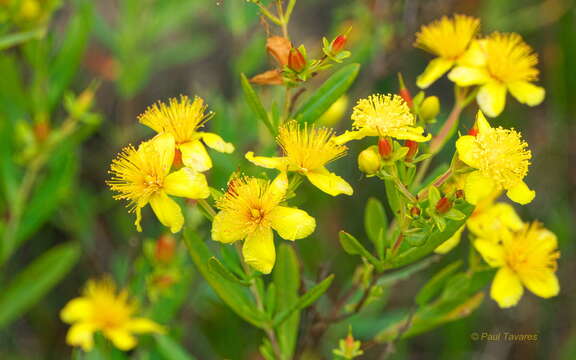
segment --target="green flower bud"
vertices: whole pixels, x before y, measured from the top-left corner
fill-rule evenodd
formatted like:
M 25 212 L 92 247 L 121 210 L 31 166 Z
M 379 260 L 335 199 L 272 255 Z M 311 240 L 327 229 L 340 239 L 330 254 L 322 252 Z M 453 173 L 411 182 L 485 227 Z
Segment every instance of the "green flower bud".
M 420 107 L 420 113 L 421 117 L 425 120 L 431 120 L 435 118 L 438 114 L 440 110 L 440 105 L 438 97 L 434 96 L 429 96 L 424 99 Z
M 377 146 L 371 146 L 361 152 L 358 156 L 358 166 L 360 170 L 367 175 L 374 175 L 380 168 L 381 159 L 378 150 Z

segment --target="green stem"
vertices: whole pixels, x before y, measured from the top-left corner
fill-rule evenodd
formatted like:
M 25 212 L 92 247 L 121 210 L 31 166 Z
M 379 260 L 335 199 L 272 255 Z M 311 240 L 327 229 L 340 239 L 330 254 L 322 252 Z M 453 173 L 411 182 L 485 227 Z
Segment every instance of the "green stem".
M 215 217 L 217 213 L 211 205 L 204 199 L 201 199 L 197 200 L 198 205 L 204 210 L 205 210 L 206 214 L 209 215 L 209 220 L 212 221 L 214 217 Z

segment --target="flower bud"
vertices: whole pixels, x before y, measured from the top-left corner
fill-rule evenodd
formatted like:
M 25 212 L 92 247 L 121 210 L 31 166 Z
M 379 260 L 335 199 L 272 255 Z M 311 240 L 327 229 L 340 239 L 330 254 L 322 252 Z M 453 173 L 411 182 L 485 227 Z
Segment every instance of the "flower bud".
M 380 155 L 384 158 L 388 158 L 392 152 L 393 148 L 391 142 L 386 138 L 382 138 L 382 136 L 379 140 L 378 145 L 378 150 Z
M 47 120 L 41 120 L 34 125 L 33 129 L 35 137 L 38 142 L 43 142 L 47 139 L 49 135 L 51 130 L 50 125 Z
M 456 189 L 455 195 L 457 199 L 463 199 L 465 196 L 464 190 L 460 189 L 458 189 L 457 191 Z
M 427 96 L 423 101 L 420 107 L 420 114 L 423 119 L 427 121 L 436 118 L 440 110 L 440 105 L 438 97 L 434 96 Z
M 410 210 L 410 215 L 415 218 L 420 216 L 421 212 L 421 211 L 417 206 L 413 206 Z
M 182 157 L 182 153 L 180 149 L 176 148 L 174 153 L 174 157 L 172 166 L 175 168 L 181 168 L 183 165 Z
M 364 173 L 368 175 L 374 175 L 380 168 L 380 162 L 381 160 L 378 152 L 375 146 L 371 146 L 361 152 L 358 156 L 358 166 L 360 170 Z
M 468 135 L 475 136 L 473 137 L 477 136 L 478 132 L 478 130 L 476 126 L 475 126 L 468 131 Z
M 176 243 L 173 237 L 168 235 L 163 235 L 157 240 L 154 254 L 154 258 L 159 262 L 164 263 L 169 263 L 172 259 L 174 255 Z
M 345 35 L 338 35 L 333 41 L 331 45 L 331 49 L 334 54 L 336 54 L 343 50 L 343 49 L 346 44 L 347 40 L 347 36 Z
M 452 207 L 452 202 L 446 197 L 442 197 L 438 202 L 435 207 L 437 213 L 442 214 L 443 214 L 449 211 Z
M 406 140 L 404 143 L 405 146 L 409 149 L 405 157 L 405 161 L 411 161 L 418 150 L 418 143 L 414 141 L 410 140 Z
M 288 59 L 288 64 L 289 68 L 297 72 L 301 71 L 305 68 L 306 64 L 306 60 L 305 60 L 303 55 L 302 54 L 297 48 L 292 48 L 290 51 Z
M 406 88 L 403 77 L 400 72 L 399 74 L 398 72 L 399 90 L 399 94 L 407 104 L 410 109 L 414 108 L 413 107 L 413 102 L 412 97 L 408 89 Z

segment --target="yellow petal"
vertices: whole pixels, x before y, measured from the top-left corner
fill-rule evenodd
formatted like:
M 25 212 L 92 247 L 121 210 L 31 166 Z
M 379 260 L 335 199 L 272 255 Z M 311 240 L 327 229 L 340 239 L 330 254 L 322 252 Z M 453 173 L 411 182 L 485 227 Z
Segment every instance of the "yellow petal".
M 63 321 L 67 323 L 71 323 L 84 320 L 88 318 L 92 315 L 92 304 L 88 298 L 82 297 L 78 297 L 68 302 L 61 312 L 60 317 Z
M 136 227 L 138 232 L 142 232 L 141 221 L 141 207 L 137 206 L 135 209 L 136 217 L 135 223 L 134 223 Z
M 472 167 L 477 167 L 475 154 L 478 152 L 478 145 L 474 136 L 469 135 L 465 135 L 458 138 L 456 142 L 456 147 L 458 154 L 459 159 L 468 165 Z
M 459 244 L 463 230 L 464 230 L 465 226 L 463 225 L 447 240 L 436 248 L 433 252 L 440 254 L 446 254 Z
M 498 219 L 508 228 L 515 231 L 519 231 L 523 226 L 524 224 L 514 209 L 514 207 L 509 204 L 505 203 L 499 203 L 494 206 L 497 213 Z
M 104 336 L 111 340 L 111 341 L 115 347 L 121 350 L 126 351 L 133 349 L 136 346 L 137 342 L 136 338 L 125 328 L 121 328 L 117 329 L 109 329 L 104 331 Z
M 340 177 L 324 168 L 322 168 L 317 170 L 311 171 L 306 174 L 307 177 L 312 184 L 324 192 L 332 196 L 336 196 L 340 194 L 353 195 L 353 189 L 350 184 Z
M 238 216 L 225 211 L 221 211 L 214 217 L 211 232 L 212 239 L 224 243 L 230 243 L 244 239 L 247 235 L 247 229 L 245 225 L 238 220 Z
M 480 109 L 477 113 L 475 123 L 478 129 L 479 134 L 480 133 L 485 133 L 491 129 L 491 127 L 489 123 L 484 115 Z
M 66 341 L 69 345 L 82 347 L 83 350 L 87 352 L 93 348 L 93 335 L 95 331 L 94 327 L 90 323 L 81 322 L 72 326 L 69 330 L 66 337 Z
M 469 47 L 467 51 L 457 60 L 458 65 L 469 67 L 483 67 L 486 65 L 487 59 L 484 49 L 486 42 L 485 40 L 477 40 L 471 42 Z
M 212 163 L 211 159 L 208 154 L 204 145 L 200 141 L 197 140 L 178 145 L 182 155 L 182 161 L 184 165 L 193 169 L 200 172 L 207 171 L 212 167 Z
M 477 95 L 477 100 L 478 104 L 481 109 L 487 116 L 492 117 L 496 117 L 501 114 L 505 106 L 506 98 L 506 86 L 503 84 L 495 81 L 482 85 Z
M 287 240 L 292 240 L 301 239 L 307 237 L 315 230 L 316 224 L 316 220 L 306 212 L 300 209 L 281 206 L 276 206 L 269 214 L 272 228 L 277 231 L 280 236 L 281 237 Z
M 254 156 L 254 153 L 252 151 L 245 153 L 245 158 L 252 163 L 258 166 L 271 169 L 285 170 L 287 165 L 287 159 L 283 157 L 270 157 Z
M 279 203 L 283 201 L 286 195 L 288 189 L 289 183 L 286 172 L 283 171 L 279 174 L 276 177 L 271 183 L 267 190 L 267 192 L 264 197 L 263 200 L 268 206 L 272 206 Z
M 482 68 L 461 66 L 457 66 L 448 74 L 448 78 L 459 86 L 465 87 L 469 86 L 482 84 L 487 83 L 490 79 L 489 75 L 486 70 Z
M 540 87 L 528 82 L 524 81 L 519 81 L 508 84 L 508 88 L 513 96 L 521 103 L 531 106 L 535 106 L 540 104 L 544 100 L 545 94 L 544 88 Z
M 495 184 L 493 180 L 484 176 L 478 171 L 473 172 L 469 173 L 466 179 L 466 183 L 464 188 L 465 200 L 471 204 L 476 205 L 480 201 L 485 198 L 491 195 L 495 189 Z
M 526 288 L 536 295 L 543 298 L 549 298 L 558 295 L 560 288 L 558 279 L 553 271 L 549 269 L 539 269 L 537 270 L 531 271 L 524 273 L 520 273 L 520 277 L 522 281 Z
M 499 267 L 505 265 L 505 251 L 503 246 L 490 239 L 479 238 L 474 241 L 473 244 L 476 249 L 488 264 L 493 267 Z
M 530 203 L 535 197 L 535 191 L 529 189 L 527 185 L 522 181 L 515 186 L 507 191 L 506 195 L 513 201 L 519 204 L 524 205 Z
M 160 191 L 151 197 L 150 202 L 151 207 L 161 223 L 165 226 L 169 227 L 172 233 L 180 231 L 184 223 L 184 218 L 179 205 L 164 192 Z
M 424 129 L 421 127 L 404 126 L 397 128 L 388 130 L 389 136 L 393 137 L 397 139 L 406 140 L 410 140 L 418 142 L 424 142 L 428 141 L 432 138 L 431 134 L 426 135 L 428 136 L 423 136 Z
M 217 151 L 224 153 L 231 153 L 235 150 L 234 145 L 223 140 L 219 135 L 212 133 L 199 132 L 199 134 L 206 145 L 211 148 Z
M 204 199 L 209 197 L 210 193 L 206 178 L 203 174 L 190 168 L 184 167 L 170 174 L 165 178 L 163 186 L 166 193 L 173 196 L 190 198 L 191 199 Z
M 353 140 L 358 140 L 363 138 L 367 136 L 369 136 L 367 131 L 363 130 L 358 130 L 360 131 L 347 131 L 343 134 L 338 136 L 335 136 L 332 140 L 335 144 L 341 145 Z
M 492 298 L 496 301 L 501 308 L 506 308 L 515 306 L 523 295 L 523 287 L 517 275 L 507 267 L 503 267 L 497 272 L 492 284 L 490 293 Z
M 275 260 L 275 250 L 272 229 L 268 227 L 260 227 L 258 230 L 248 235 L 244 243 L 242 251 L 245 263 L 264 274 L 269 274 L 274 266 Z
M 554 251 L 558 248 L 558 244 L 557 237 L 554 233 L 542 227 L 538 232 L 537 238 L 539 242 L 538 251 L 542 253 L 549 253 Z
M 143 147 L 149 147 L 150 151 L 153 151 L 159 155 L 160 168 L 164 170 L 163 171 L 164 175 L 168 174 L 173 163 L 175 150 L 175 142 L 174 138 L 171 134 L 167 133 L 161 133 L 157 135 L 151 140 L 143 143 L 142 144 Z
M 146 318 L 135 318 L 131 319 L 127 326 L 129 330 L 135 333 L 163 333 L 165 332 L 164 328 L 155 322 Z
M 416 82 L 418 87 L 422 89 L 426 89 L 428 87 L 443 75 L 454 65 L 454 61 L 442 58 L 436 58 L 430 61 L 430 62 L 422 74 L 418 76 Z

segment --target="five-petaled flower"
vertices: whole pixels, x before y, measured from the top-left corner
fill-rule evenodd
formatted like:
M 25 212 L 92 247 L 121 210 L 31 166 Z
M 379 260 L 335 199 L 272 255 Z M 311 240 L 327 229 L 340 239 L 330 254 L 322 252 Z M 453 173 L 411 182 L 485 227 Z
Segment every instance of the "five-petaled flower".
M 424 142 L 431 139 L 431 135 L 423 136 L 424 128 L 415 126 L 416 120 L 404 99 L 398 95 L 389 95 L 374 94 L 365 99 L 359 100 L 352 113 L 353 127 L 356 130 L 351 131 L 347 131 L 343 134 L 334 138 L 334 141 L 338 144 L 342 144 L 352 140 L 357 140 L 369 136 L 390 137 L 402 140 L 410 140 L 418 142 Z
M 163 327 L 149 319 L 135 316 L 138 310 L 137 305 L 129 299 L 128 291 L 124 290 L 118 292 L 114 283 L 109 277 L 101 280 L 89 280 L 81 296 L 68 302 L 59 315 L 63 321 L 72 325 L 67 334 L 66 340 L 69 345 L 81 347 L 85 351 L 90 351 L 94 345 L 94 334 L 99 331 L 115 345 L 118 349 L 126 351 L 135 347 L 138 341 L 133 334 L 150 333 L 160 333 L 164 331 Z
M 149 203 L 160 222 L 174 233 L 181 230 L 184 220 L 180 206 L 172 199 L 168 195 L 193 199 L 203 199 L 208 197 L 210 193 L 205 176 L 191 168 L 185 167 L 170 173 L 174 157 L 175 147 L 175 141 L 173 135 L 166 133 L 162 133 L 151 140 L 141 143 L 137 149 L 131 146 L 126 147 L 111 164 L 110 171 L 112 178 L 106 182 L 113 191 L 119 192 L 114 198 L 120 200 L 128 200 L 129 211 L 137 213 L 135 223 L 137 230 L 141 232 L 141 209 Z
M 257 178 L 247 177 L 238 177 L 230 180 L 225 194 L 217 200 L 216 205 L 219 211 L 213 220 L 212 229 L 212 239 L 224 243 L 232 243 L 239 240 L 244 240 L 242 251 L 245 263 L 265 274 L 270 273 L 275 263 L 275 251 L 273 229 L 283 238 L 287 240 L 293 240 L 305 238 L 313 232 L 316 226 L 315 219 L 302 210 L 279 205 L 284 201 L 288 187 L 288 180 L 285 172 L 281 172 L 272 182 Z
M 507 190 L 507 196 L 512 200 L 520 204 L 526 204 L 531 202 L 535 196 L 535 192 L 529 189 L 523 179 L 527 175 L 531 157 L 531 153 L 526 142 L 522 140 L 520 133 L 510 129 L 492 128 L 480 110 L 477 115 L 476 124 L 478 131 L 476 135 L 466 135 L 459 138 L 456 143 L 459 159 L 466 164 L 476 170 L 467 175 L 464 190 L 467 202 L 474 204 L 494 192 L 502 189 Z
M 431 60 L 424 72 L 417 79 L 417 86 L 424 89 L 428 87 L 454 66 L 465 53 L 477 33 L 480 23 L 478 19 L 471 17 L 457 14 L 450 18 L 445 16 L 434 22 L 421 28 L 420 32 L 416 34 L 416 39 L 414 46 L 422 49 L 437 56 L 435 59 Z
M 280 127 L 277 140 L 284 153 L 285 157 L 266 157 L 254 156 L 253 152 L 247 152 L 246 159 L 259 166 L 277 169 L 281 171 L 294 171 L 306 176 L 313 185 L 330 195 L 335 196 L 340 194 L 353 195 L 353 189 L 345 180 L 335 174 L 328 171 L 324 165 L 345 155 L 347 148 L 334 142 L 334 134 L 332 130 L 324 127 L 318 128 L 313 125 L 305 124 L 301 126 L 295 121 L 291 121 Z
M 490 266 L 499 268 L 493 281 L 490 293 L 492 298 L 503 308 L 515 306 L 522 296 L 525 287 L 538 296 L 545 298 L 556 296 L 559 292 L 559 283 L 555 273 L 557 266 L 557 260 L 560 255 L 557 249 L 557 237 L 538 223 L 526 224 L 519 231 L 500 231 L 500 240 L 496 241 L 491 238 L 479 238 L 474 241 L 474 246 Z
M 473 42 L 467 52 L 459 61 L 457 66 L 449 73 L 448 78 L 460 86 L 468 86 L 479 85 L 479 90 L 476 99 L 483 112 L 490 117 L 496 117 L 502 112 L 505 106 L 507 90 L 520 102 L 532 106 L 540 105 L 545 96 L 545 89 L 531 83 L 538 79 L 539 72 L 536 66 L 538 62 L 537 55 L 533 52 L 532 48 L 523 41 L 520 35 L 514 33 L 504 34 L 496 32 L 485 38 Z
M 175 153 L 181 160 L 185 166 L 201 172 L 208 170 L 212 167 L 212 161 L 206 150 L 204 144 L 213 149 L 225 153 L 230 153 L 234 151 L 234 146 L 230 143 L 225 142 L 219 135 L 212 133 L 198 131 L 210 117 L 212 113 L 206 113 L 206 106 L 201 98 L 197 97 L 192 101 L 186 96 L 181 96 L 179 100 L 174 98 L 169 99 L 168 105 L 160 102 L 150 107 L 142 114 L 138 118 L 141 123 L 153 129 L 158 133 L 169 133 L 175 138 Z

